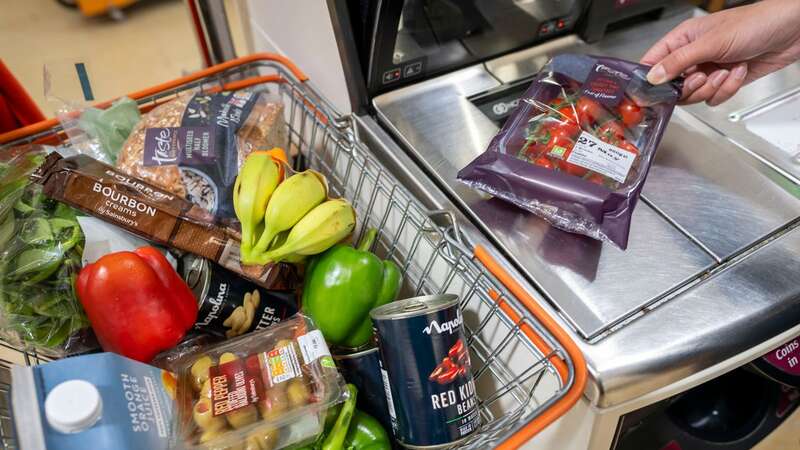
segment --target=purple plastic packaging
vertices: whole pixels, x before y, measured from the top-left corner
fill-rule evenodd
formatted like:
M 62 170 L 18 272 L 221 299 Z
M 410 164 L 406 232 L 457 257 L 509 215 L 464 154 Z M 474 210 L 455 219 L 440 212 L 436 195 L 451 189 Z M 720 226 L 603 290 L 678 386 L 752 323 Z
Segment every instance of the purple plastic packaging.
M 612 243 L 623 249 L 627 247 L 631 218 L 656 150 L 681 92 L 681 81 L 654 86 L 645 81 L 649 67 L 619 59 L 571 54 L 555 56 L 538 74 L 503 127 L 491 141 L 486 151 L 459 172 L 458 179 L 475 188 L 489 193 L 539 215 L 558 228 Z

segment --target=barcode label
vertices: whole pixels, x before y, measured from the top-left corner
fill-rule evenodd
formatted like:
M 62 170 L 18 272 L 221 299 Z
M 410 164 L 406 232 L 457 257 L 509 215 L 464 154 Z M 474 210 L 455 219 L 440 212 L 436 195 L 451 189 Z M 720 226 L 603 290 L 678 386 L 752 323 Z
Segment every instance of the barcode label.
M 577 140 L 572 150 L 565 161 L 593 171 L 613 179 L 620 183 L 624 183 L 636 157 L 634 153 L 605 142 L 584 131 Z
M 301 350 L 303 359 L 305 364 L 309 364 L 321 357 L 326 356 L 331 356 L 330 352 L 320 330 L 314 330 L 297 338 L 297 341 Z
M 392 421 L 393 426 L 397 419 L 391 392 L 390 383 L 387 372 L 381 366 L 381 374 L 382 378 L 389 411 L 390 417 Z

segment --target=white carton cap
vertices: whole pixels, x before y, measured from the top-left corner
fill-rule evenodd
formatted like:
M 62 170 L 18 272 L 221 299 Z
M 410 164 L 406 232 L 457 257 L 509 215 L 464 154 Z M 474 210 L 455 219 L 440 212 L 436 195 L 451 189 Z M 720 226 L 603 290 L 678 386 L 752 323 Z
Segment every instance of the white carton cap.
M 77 379 L 63 382 L 50 391 L 45 400 L 45 414 L 50 427 L 62 433 L 74 433 L 82 431 L 92 426 L 100 419 L 102 412 L 102 399 L 98 390 L 94 385 L 86 381 Z

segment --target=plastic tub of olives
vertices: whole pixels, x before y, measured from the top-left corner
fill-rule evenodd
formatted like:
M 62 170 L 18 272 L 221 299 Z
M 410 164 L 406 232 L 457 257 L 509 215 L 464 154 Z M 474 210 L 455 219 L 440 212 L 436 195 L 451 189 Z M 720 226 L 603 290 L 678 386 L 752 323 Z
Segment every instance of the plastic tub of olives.
M 187 448 L 247 448 L 270 450 L 310 443 L 322 431 L 325 411 L 347 397 L 344 380 L 337 370 L 321 333 L 306 316 L 298 314 L 278 324 L 216 345 L 199 349 L 181 356 L 172 367 L 177 376 L 175 423 L 172 428 L 174 444 Z

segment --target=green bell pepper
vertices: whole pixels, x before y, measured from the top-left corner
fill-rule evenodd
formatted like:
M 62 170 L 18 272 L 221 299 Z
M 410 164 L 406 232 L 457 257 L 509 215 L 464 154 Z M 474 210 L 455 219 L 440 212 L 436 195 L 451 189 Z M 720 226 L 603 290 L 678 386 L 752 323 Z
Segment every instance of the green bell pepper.
M 355 408 L 358 391 L 354 385 L 348 383 L 347 388 L 349 395 L 343 404 L 328 410 L 325 422 L 324 431 L 312 444 L 293 449 L 295 450 L 391 450 L 391 439 L 380 423 L 375 419 L 367 414 Z
M 391 450 L 392 447 L 390 438 L 378 420 L 360 410 L 356 410 L 351 420 L 349 429 L 344 441 L 344 448 L 355 450 Z
M 312 259 L 307 269 L 303 294 L 303 309 L 313 320 L 329 343 L 343 347 L 356 348 L 368 343 L 373 333 L 369 312 L 374 308 L 395 300 L 401 285 L 401 272 L 393 262 L 387 260 L 383 261 L 368 250 L 374 241 L 377 233 L 376 229 L 369 229 L 357 248 L 339 244 Z
M 356 410 L 355 407 L 358 389 L 353 385 L 348 383 L 347 388 L 349 395 L 340 410 L 337 418 L 332 428 L 322 442 L 319 450 L 342 450 L 346 437 L 348 433 L 353 416 Z

